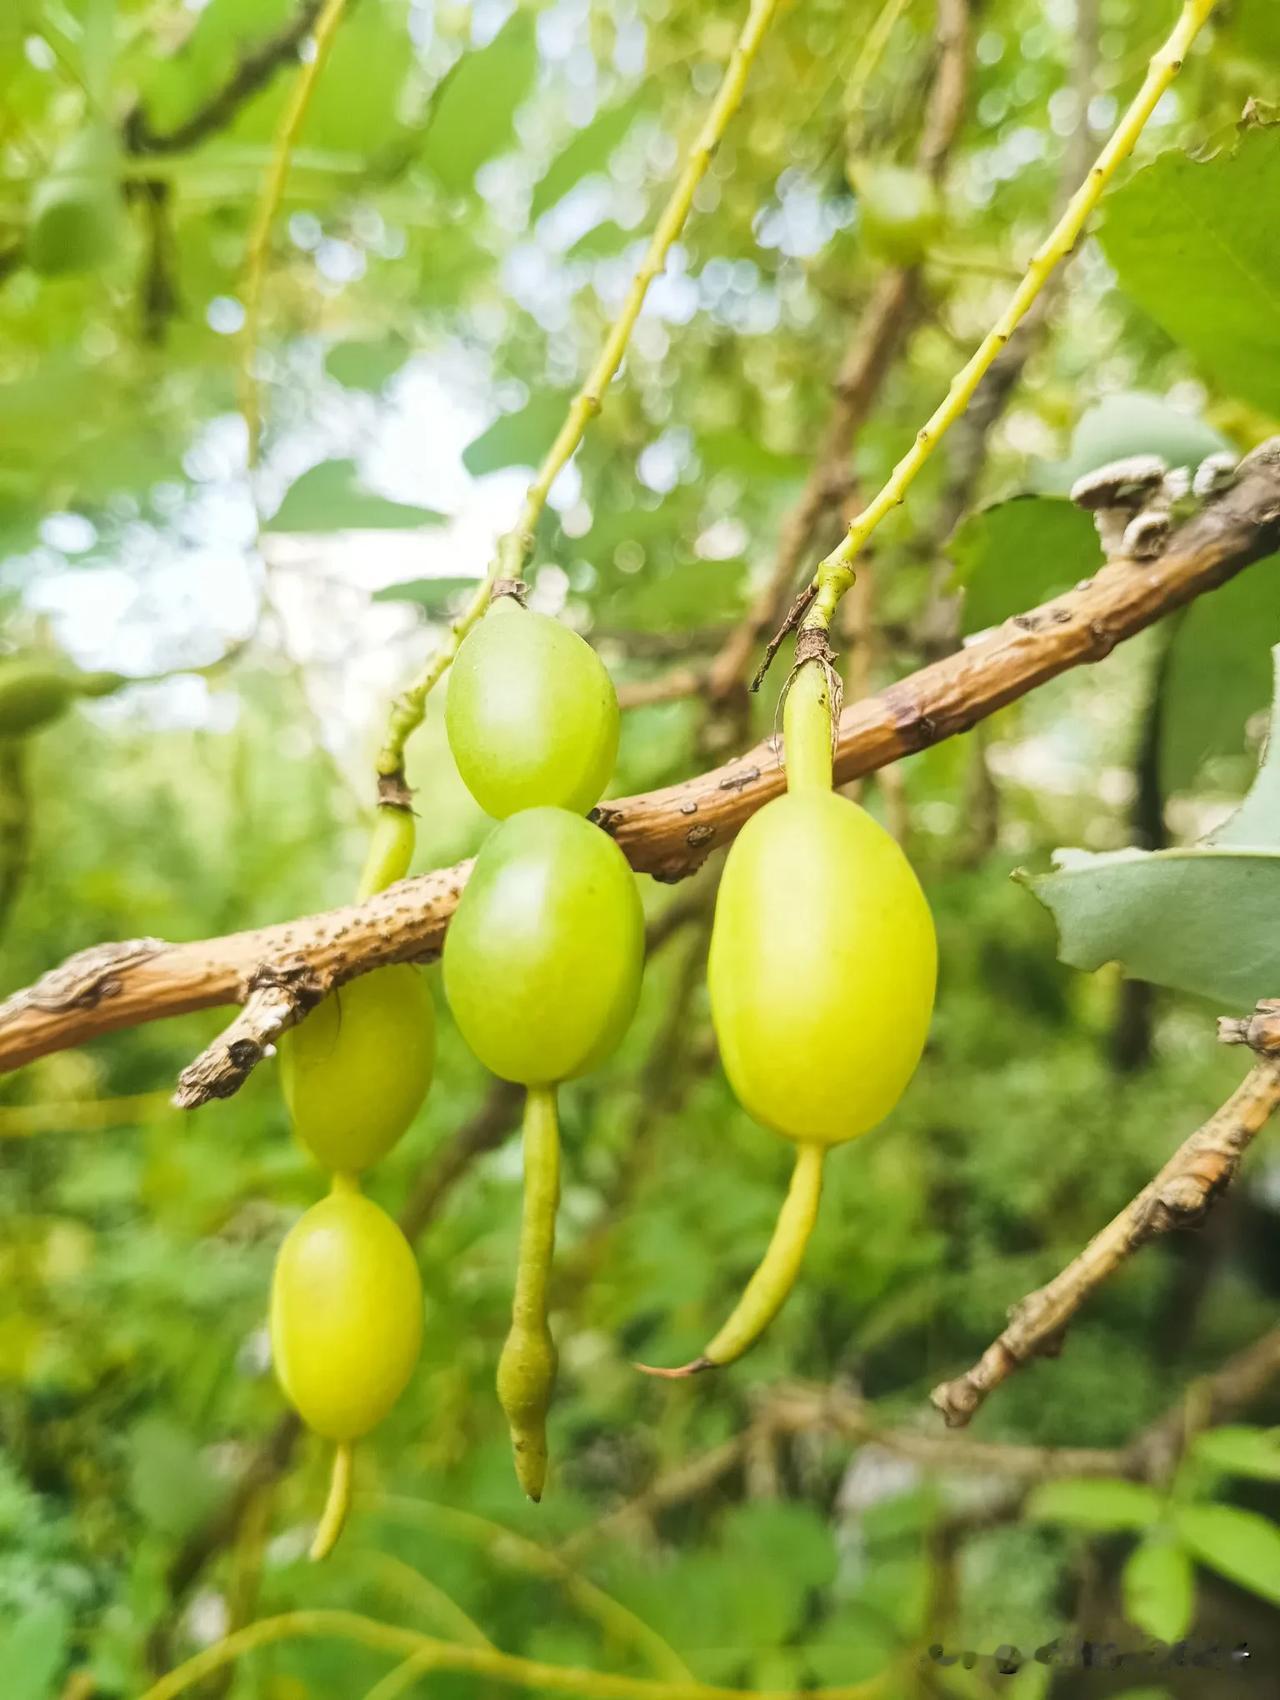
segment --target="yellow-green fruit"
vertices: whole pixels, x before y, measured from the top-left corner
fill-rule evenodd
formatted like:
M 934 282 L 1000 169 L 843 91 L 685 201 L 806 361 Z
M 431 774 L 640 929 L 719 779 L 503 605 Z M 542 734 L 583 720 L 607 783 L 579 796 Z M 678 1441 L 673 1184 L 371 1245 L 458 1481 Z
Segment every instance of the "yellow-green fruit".
M 832 1145 L 854 1138 L 883 1120 L 901 1097 L 919 1061 L 930 1021 L 936 978 L 936 940 L 930 910 L 910 865 L 894 839 L 861 807 L 828 791 L 806 790 L 778 797 L 748 821 L 729 852 L 719 890 L 709 957 L 709 989 L 713 1021 L 726 1073 L 739 1100 L 759 1122 L 795 1140 Z
M 333 1441 L 352 1441 L 369 1432 L 385 1417 L 407 1385 L 420 1351 L 423 1315 L 421 1283 L 413 1253 L 397 1224 L 371 1201 L 349 1188 L 336 1191 L 309 1210 L 285 1237 L 275 1265 L 270 1324 L 274 1365 L 283 1390 L 309 1428 Z
M 0 661 L 0 737 L 20 736 L 38 729 L 63 714 L 77 693 L 76 675 L 71 670 L 55 661 L 24 656 Z
M 587 1072 L 615 1048 L 635 1011 L 643 963 L 643 916 L 634 876 L 616 842 L 581 816 L 558 808 L 522 811 L 496 829 L 481 850 L 446 935 L 443 957 L 444 990 L 463 1038 L 491 1072 L 522 1085 L 549 1085 Z
M 107 127 L 89 126 L 69 142 L 33 195 L 24 252 L 28 264 L 39 274 L 54 276 L 94 270 L 113 255 L 119 239 L 120 203 L 115 146 Z
M 919 265 L 940 234 L 943 222 L 941 201 L 935 183 L 923 172 L 892 164 L 851 161 L 848 172 L 858 201 L 859 231 L 871 252 L 897 266 Z
M 583 639 L 553 618 L 523 609 L 514 597 L 501 597 L 462 644 L 452 670 L 444 713 L 449 741 L 458 770 L 475 799 L 493 818 L 504 819 L 520 811 L 546 805 L 585 814 L 599 800 L 612 774 L 619 736 L 619 711 L 614 687 L 599 657 Z
M 407 963 L 372 970 L 331 992 L 299 1026 L 284 1032 L 279 1043 L 282 1091 L 298 1136 L 325 1168 L 357 1173 L 381 1159 L 405 1132 L 424 1101 L 431 1082 L 435 1051 L 435 1016 L 429 988 L 421 971 Z

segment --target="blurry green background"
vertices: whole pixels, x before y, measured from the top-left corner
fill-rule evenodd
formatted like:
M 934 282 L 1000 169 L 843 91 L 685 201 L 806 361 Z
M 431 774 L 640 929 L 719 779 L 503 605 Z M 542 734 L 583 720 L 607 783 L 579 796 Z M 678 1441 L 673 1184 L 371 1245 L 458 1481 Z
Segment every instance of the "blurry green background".
M 566 1166 L 554 1327 L 562 1349 L 550 1492 L 539 1509 L 519 1499 L 491 1380 L 507 1320 L 519 1211 L 519 1148 L 507 1140 L 469 1164 L 417 1240 L 429 1308 L 423 1361 L 406 1397 L 358 1457 L 363 1504 L 330 1565 L 303 1561 L 328 1462 L 307 1440 L 256 1495 L 237 1490 L 284 1409 L 267 1361 L 264 1314 L 274 1249 L 325 1180 L 291 1139 L 270 1063 L 234 1099 L 182 1116 L 166 1105 L 176 1074 L 223 1023 L 217 1012 L 140 1028 L 41 1061 L 0 1083 L 0 1686 L 5 1700 L 124 1696 L 230 1627 L 296 1605 L 341 1605 L 465 1640 L 464 1612 L 500 1647 L 557 1663 L 763 1688 L 856 1680 L 894 1666 L 885 1694 L 1229 1697 L 1266 1692 L 1280 1666 L 1280 1564 L 1263 1541 L 1244 1587 L 1198 1566 L 1192 1633 L 1254 1650 L 1252 1674 L 914 1670 L 921 1647 L 1032 1649 L 1071 1630 L 1130 1646 L 1182 1615 L 1177 1574 L 1135 1609 L 1122 1507 L 1092 1519 L 1040 1515 L 1001 1471 L 934 1469 L 806 1421 L 778 1431 L 778 1393 L 797 1381 L 866 1396 L 880 1425 L 940 1435 L 926 1394 L 998 1334 L 1007 1305 L 1052 1275 L 1231 1090 L 1244 1064 L 1215 1044 L 1212 1004 L 1059 967 L 1051 921 L 1009 873 L 1045 869 L 1052 848 L 1193 840 L 1223 815 L 1253 774 L 1280 624 L 1274 562 L 1151 633 L 867 786 L 863 800 L 905 840 L 938 917 L 942 966 L 938 1015 L 921 1073 L 888 1125 L 835 1157 L 803 1284 L 757 1351 L 719 1377 L 655 1386 L 629 1365 L 691 1356 L 727 1311 L 768 1236 L 791 1154 L 736 1107 L 714 1058 L 701 968 L 717 859 L 676 891 L 643 881 L 646 912 L 684 917 L 651 959 L 635 1027 L 608 1068 L 562 1092 Z M 143 935 L 198 939 L 345 902 L 359 867 L 385 706 L 479 572 L 594 355 L 742 21 L 739 4 L 360 0 L 343 25 L 300 141 L 271 251 L 258 368 L 268 429 L 252 492 L 235 392 L 245 236 L 294 64 L 193 146 L 121 155 L 119 227 L 110 258 L 84 276 L 40 277 L 24 254 L 32 193 L 92 112 L 151 144 L 203 106 L 246 51 L 294 16 L 286 0 L 120 0 L 104 69 L 85 64 L 100 7 L 12 0 L 0 21 L 0 608 L 7 647 L 55 647 L 85 666 L 172 676 L 78 708 L 0 760 L 1 994 L 93 942 Z M 821 434 L 836 368 L 887 262 L 865 238 L 849 162 L 910 162 L 934 59 L 930 0 L 907 0 L 857 104 L 846 93 L 878 4 L 800 0 L 784 8 L 601 416 L 553 492 L 530 571 L 535 602 L 591 634 L 624 690 L 709 656 L 763 581 Z M 1280 133 L 1266 127 L 1280 63 L 1272 0 L 1223 0 L 1218 21 L 1155 116 L 1101 229 L 1073 260 L 986 439 L 959 431 L 875 540 L 873 623 L 843 640 L 845 663 L 879 686 L 945 646 L 955 569 L 970 582 L 966 628 L 1001 619 L 1089 571 L 1091 530 L 1052 498 L 975 518 L 983 502 L 1069 483 L 1103 398 L 1138 390 L 1162 399 L 1157 441 L 1094 440 L 1093 461 L 1190 432 L 1193 452 L 1254 446 L 1280 417 L 1280 345 L 1264 279 L 1279 276 Z M 864 494 L 882 479 L 1008 292 L 1087 149 L 1100 143 L 1174 18 L 1174 0 L 974 0 L 970 89 L 910 332 L 853 453 Z M 970 1431 L 982 1441 L 1122 1448 L 1276 1319 L 1280 1170 L 1265 1134 L 1203 1231 L 1147 1250 L 1086 1307 L 1061 1356 L 1013 1377 Z M 773 726 L 778 676 L 742 724 L 712 723 L 698 697 L 627 713 L 616 794 L 680 779 Z M 438 1080 L 416 1125 L 368 1185 L 395 1212 L 478 1113 L 490 1134 L 509 1121 L 450 1026 L 433 968 L 442 1037 Z M 361 1697 L 387 1660 L 329 1640 L 274 1646 L 201 1691 L 259 1700 Z M 441 692 L 411 750 L 422 871 L 475 851 L 488 826 L 461 788 L 441 735 Z M 1199 1463 L 1184 1490 L 1274 1517 L 1280 1474 Z M 627 1609 L 618 1613 L 501 1531 L 541 1542 Z M 433 1675 L 415 1693 L 497 1693 L 487 1680 Z M 1241 1422 L 1280 1419 L 1279 1385 Z

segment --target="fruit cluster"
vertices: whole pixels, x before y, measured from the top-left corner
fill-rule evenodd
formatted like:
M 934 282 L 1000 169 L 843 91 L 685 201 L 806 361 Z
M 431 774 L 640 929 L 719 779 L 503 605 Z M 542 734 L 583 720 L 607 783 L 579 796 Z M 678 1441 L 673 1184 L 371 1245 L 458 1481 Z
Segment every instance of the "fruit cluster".
M 444 993 L 462 1037 L 490 1072 L 525 1088 L 523 1210 L 510 1330 L 498 1361 L 497 1386 L 523 1491 L 539 1500 L 547 1472 L 546 1422 L 558 1360 L 546 1313 L 560 1183 L 557 1086 L 598 1066 L 620 1042 L 637 1003 L 643 964 L 644 923 L 635 879 L 617 844 L 587 817 L 612 775 L 619 730 L 618 699 L 595 651 L 553 618 L 527 610 L 517 587 L 500 596 L 458 650 L 444 716 L 453 759 L 476 800 L 501 823 L 483 845 L 445 938 Z M 818 1204 L 825 1152 L 882 1121 L 906 1088 L 924 1046 L 935 984 L 935 937 L 927 903 L 901 848 L 862 808 L 832 792 L 833 697 L 840 690 L 824 641 L 812 633 L 783 708 L 787 790 L 752 817 L 729 852 L 718 896 L 708 964 L 712 1020 L 730 1084 L 751 1115 L 798 1145 L 796 1172 L 769 1249 L 734 1313 L 696 1361 L 662 1375 L 682 1375 L 738 1358 L 768 1325 L 794 1283 Z M 433 1062 L 432 1002 L 416 968 L 400 965 L 375 969 L 332 993 L 281 1042 L 285 1096 L 299 1137 L 334 1174 L 332 1192 L 291 1230 L 278 1257 L 272 1305 L 272 1338 L 280 1382 L 306 1423 L 338 1445 L 330 1499 L 313 1551 L 326 1552 L 339 1531 L 350 1486 L 351 1444 L 379 1422 L 404 1389 L 419 1350 L 423 1302 L 413 1255 L 396 1225 L 358 1191 L 358 1175 L 398 1140 L 426 1096 Z M 412 816 L 384 807 L 361 889 L 366 896 L 405 873 L 412 848 Z

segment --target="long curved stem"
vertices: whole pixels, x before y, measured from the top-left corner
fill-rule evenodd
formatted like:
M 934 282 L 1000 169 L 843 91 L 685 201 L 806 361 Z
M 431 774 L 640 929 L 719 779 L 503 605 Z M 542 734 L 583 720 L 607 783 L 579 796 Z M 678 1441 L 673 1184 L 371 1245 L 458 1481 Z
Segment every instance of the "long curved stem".
M 780 0 L 754 0 L 719 86 L 650 239 L 620 311 L 583 386 L 571 402 L 564 422 L 530 486 L 516 524 L 500 540 L 485 577 L 421 674 L 393 704 L 386 740 L 376 761 L 381 796 L 399 795 L 403 788 L 404 745 L 424 718 L 426 699 L 451 664 L 466 635 L 484 614 L 498 578 L 519 579 L 533 543 L 535 529 L 554 481 L 580 445 L 589 420 L 601 410 L 606 391 L 619 368 L 651 282 L 661 271 L 688 217 L 698 187 L 743 96 L 751 68 Z
M 753 1345 L 780 1310 L 795 1284 L 818 1212 L 826 1147 L 810 1143 L 799 1145 L 791 1182 L 768 1248 L 730 1317 L 698 1358 L 671 1370 L 640 1364 L 635 1366 L 646 1373 L 667 1379 L 679 1379 L 735 1361 Z
M 1133 149 L 1156 105 L 1178 74 L 1188 50 L 1215 7 L 1216 0 L 1186 0 L 1172 33 L 1151 61 L 1144 82 L 1057 223 L 1033 255 L 1024 276 L 998 319 L 952 382 L 947 395 L 917 435 L 910 449 L 895 467 L 883 487 L 852 522 L 844 539 L 819 565 L 814 582 L 820 587 L 831 586 L 836 602 L 852 582 L 849 565 L 880 522 L 897 505 L 948 429 L 961 417 L 981 381 L 1035 301 L 1055 268 L 1072 251 L 1089 217 L 1118 169 Z
M 438 1640 L 402 1626 L 384 1623 L 351 1611 L 339 1609 L 309 1609 L 262 1619 L 193 1656 L 144 1692 L 137 1700 L 172 1700 L 248 1652 L 292 1638 L 341 1638 L 401 1657 L 416 1656 L 424 1670 L 465 1672 L 482 1676 L 495 1683 L 585 1697 L 589 1700 L 794 1700 L 795 1690 L 748 1691 L 692 1682 L 669 1682 L 554 1665 L 505 1653 Z M 808 1700 L 876 1700 L 887 1692 L 889 1678 L 902 1675 L 891 1668 L 875 1677 L 848 1685 L 813 1690 Z
M 517 1477 L 524 1492 L 535 1502 L 542 1497 L 547 1465 L 546 1419 L 557 1369 L 557 1354 L 547 1320 L 547 1299 L 554 1249 L 559 1192 L 559 1137 L 555 1086 L 527 1088 L 523 1127 L 524 1195 L 511 1328 L 500 1357 L 497 1375 L 498 1396 L 510 1428 Z

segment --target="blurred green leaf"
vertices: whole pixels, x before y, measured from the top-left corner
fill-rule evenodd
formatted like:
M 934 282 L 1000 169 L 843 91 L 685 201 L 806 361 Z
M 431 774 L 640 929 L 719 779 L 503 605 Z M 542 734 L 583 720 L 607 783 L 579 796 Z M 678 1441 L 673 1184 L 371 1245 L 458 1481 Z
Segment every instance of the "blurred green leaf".
M 591 260 L 612 257 L 622 252 L 644 234 L 633 229 L 626 229 L 610 218 L 601 222 L 578 239 L 567 251 L 566 258 L 571 259 Z
M 1211 595 L 1197 599 L 1181 618 L 1170 652 L 1163 689 L 1160 731 L 1160 782 L 1164 795 L 1192 788 L 1207 758 L 1245 753 L 1247 723 L 1268 707 L 1273 682 L 1270 646 L 1280 628 L 1280 557 L 1272 557 L 1229 581 Z
M 1122 1589 L 1125 1613 L 1131 1623 L 1149 1635 L 1170 1642 L 1183 1638 L 1190 1626 L 1195 1604 L 1194 1571 L 1190 1558 L 1184 1548 L 1166 1537 L 1154 1534 L 1135 1548 L 1126 1561 L 1122 1574 Z
M 570 397 L 568 392 L 543 392 L 534 396 L 523 408 L 500 416 L 464 449 L 462 459 L 467 471 L 475 477 L 510 466 L 523 466 L 532 469 L 539 465 L 564 420 Z
M 3 1677 L 4 1700 L 49 1700 L 57 1692 L 58 1680 L 68 1654 L 71 1624 L 69 1610 L 59 1601 L 45 1601 L 25 1611 L 19 1621 L 0 1627 L 0 1671 Z
M 1280 1606 L 1280 1526 L 1256 1512 L 1220 1504 L 1190 1504 L 1176 1507 L 1175 1522 L 1180 1537 L 1197 1560 L 1220 1575 L 1271 1602 Z
M 588 124 L 576 132 L 557 156 L 535 186 L 530 207 L 530 221 L 534 221 L 555 204 L 587 174 L 607 170 L 610 155 L 626 134 L 645 102 L 645 91 L 638 91 L 634 95 L 604 109 Z
M 966 635 L 999 624 L 1012 615 L 1032 607 L 1090 575 L 1102 562 L 1102 553 L 1091 516 L 1068 501 L 1042 496 L 1023 496 L 976 511 L 961 523 L 946 546 L 956 568 L 955 583 L 964 587 L 963 628 Z
M 806 456 L 780 453 L 769 449 L 756 436 L 742 429 L 732 427 L 699 432 L 696 439 L 697 451 L 707 471 L 729 471 L 751 479 L 773 479 L 782 480 L 800 478 L 807 472 L 809 464 Z
M 1199 994 L 1238 1008 L 1247 1007 L 1280 983 L 1280 933 L 1272 923 L 1280 897 L 1280 687 L 1273 706 L 1272 733 L 1254 785 L 1238 811 L 1206 840 L 1196 846 L 1151 852 L 1134 849 L 1096 854 L 1079 850 L 1058 850 L 1052 874 L 1020 877 L 1051 912 L 1058 928 L 1060 960 L 1087 971 L 1116 960 L 1130 977 Z M 1273 652 L 1280 678 L 1280 648 Z
M 372 593 L 371 600 L 375 602 L 408 602 L 420 606 L 429 617 L 436 618 L 446 614 L 462 592 L 467 589 L 474 589 L 477 581 L 474 577 L 439 576 L 412 580 L 383 587 Z
M 379 391 L 401 368 L 409 357 L 410 349 L 402 337 L 390 335 L 382 338 L 339 343 L 330 347 L 325 356 L 325 369 L 328 375 L 347 388 L 373 392 Z
M 129 1492 L 132 1505 L 147 1524 L 166 1536 L 179 1537 L 194 1528 L 206 1517 L 222 1496 L 221 1486 L 213 1479 L 194 1439 L 174 1423 L 160 1416 L 143 1419 L 130 1434 Z
M 1064 462 L 1036 464 L 1032 479 L 1038 491 L 1065 496 L 1079 477 L 1117 460 L 1140 454 L 1159 455 L 1171 467 L 1195 467 L 1209 455 L 1232 449 L 1228 440 L 1201 418 L 1173 405 L 1160 396 L 1142 391 L 1118 391 L 1104 396 L 1081 414 L 1072 433 L 1069 454 Z
M 1144 1530 L 1158 1523 L 1163 1513 L 1163 1502 L 1156 1492 L 1144 1484 L 1120 1478 L 1065 1478 L 1039 1483 L 1028 1499 L 1027 1515 L 1035 1520 L 1065 1523 L 1072 1526 L 1104 1530 Z
M 446 77 L 435 99 L 422 155 L 423 163 L 446 191 L 455 195 L 471 189 L 478 168 L 513 142 L 515 111 L 531 88 L 537 66 L 534 20 L 529 11 L 517 11 L 485 47 L 467 52 Z
M 1274 332 L 1280 313 L 1280 226 L 1259 211 L 1280 204 L 1280 131 L 1263 128 L 1244 133 L 1235 151 L 1203 162 L 1176 151 L 1167 152 L 1132 177 L 1105 201 L 1100 241 L 1122 289 L 1235 396 L 1280 413 L 1280 342 Z
M 1261 1480 L 1280 1481 L 1280 1428 L 1265 1429 L 1243 1425 L 1211 1428 L 1196 1436 L 1191 1450 L 1195 1458 L 1225 1472 Z
M 311 468 L 292 483 L 266 529 L 271 531 L 301 534 L 321 534 L 344 530 L 375 529 L 405 530 L 445 524 L 448 517 L 429 509 L 395 501 L 368 491 L 360 482 L 354 461 L 331 459 Z

